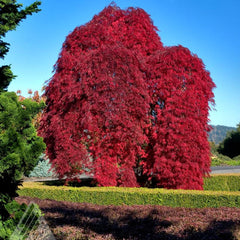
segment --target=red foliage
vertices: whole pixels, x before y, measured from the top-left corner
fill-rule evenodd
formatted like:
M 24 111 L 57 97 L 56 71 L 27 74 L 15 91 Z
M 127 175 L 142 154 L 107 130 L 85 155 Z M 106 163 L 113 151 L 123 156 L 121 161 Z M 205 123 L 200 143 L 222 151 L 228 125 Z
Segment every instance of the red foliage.
M 155 179 L 158 185 L 169 188 L 183 188 L 202 189 L 202 176 L 208 172 L 210 163 L 207 137 L 209 101 L 213 102 L 213 96 L 212 89 L 214 85 L 201 60 L 191 54 L 189 50 L 181 46 L 169 48 L 163 46 L 148 14 L 142 9 L 130 8 L 126 10 L 110 5 L 88 23 L 75 29 L 67 38 L 64 44 L 59 58 L 55 66 L 55 73 L 45 90 L 47 108 L 42 120 L 40 131 L 45 140 L 48 155 L 53 165 L 60 177 L 74 178 L 83 173 L 93 174 L 99 184 L 105 186 L 139 186 L 139 175 L 146 175 L 149 180 Z
M 202 189 L 203 182 L 202 176 L 210 171 L 210 151 L 207 139 L 208 125 L 208 104 L 210 100 L 213 103 L 213 96 L 212 89 L 214 85 L 202 62 L 196 55 L 192 55 L 188 49 L 181 46 L 166 48 L 166 51 L 157 51 L 149 58 L 149 65 L 152 71 L 149 76 L 151 83 L 150 93 L 152 97 L 152 109 L 156 114 L 155 119 L 153 120 L 151 148 L 151 157 L 147 158 L 146 165 L 149 173 L 152 172 L 151 177 L 156 177 L 159 185 L 167 188 Z

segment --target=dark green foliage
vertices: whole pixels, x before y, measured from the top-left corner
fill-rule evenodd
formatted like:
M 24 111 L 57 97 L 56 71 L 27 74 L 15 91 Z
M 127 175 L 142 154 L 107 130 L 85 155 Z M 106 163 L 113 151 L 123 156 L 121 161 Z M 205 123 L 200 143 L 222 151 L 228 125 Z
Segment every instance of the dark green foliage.
M 44 151 L 45 147 L 42 138 L 38 137 L 35 129 L 32 124 L 32 119 L 44 106 L 44 102 L 37 103 L 29 99 L 19 102 L 16 94 L 11 92 L 6 91 L 9 84 L 15 76 L 13 74 L 9 65 L 0 66 L 0 235 L 0 239 L 8 239 L 19 218 L 23 210 L 24 206 L 21 206 L 12 200 L 17 196 L 17 191 L 18 187 L 21 183 L 22 174 L 27 174 L 33 169 L 40 154 Z M 39 11 L 38 6 L 41 2 L 35 2 L 24 9 L 22 9 L 22 4 L 18 4 L 15 0 L 0 0 L 0 58 L 3 59 L 9 50 L 9 43 L 4 42 L 3 39 L 8 31 L 14 30 L 20 22 L 21 20 L 26 18 L 26 16 Z
M 8 87 L 8 86 L 10 82 L 15 76 L 13 74 L 9 65 L 5 65 L 0 67 L 0 81 L 1 79 L 0 86 L 0 92 Z
M 0 161 L 0 190 L 1 188 L 0 197 L 0 208 L 3 218 L 9 216 L 4 206 L 7 203 L 17 196 L 16 191 L 23 175 L 29 174 L 36 164 L 39 156 L 44 150 L 45 148 L 42 138 L 38 137 L 35 129 L 32 123 L 32 119 L 44 106 L 44 102 L 38 103 L 34 102 L 29 99 L 19 102 L 15 93 L 11 92 L 5 92 L 0 94 Z
M 232 132 L 228 133 L 227 137 L 220 143 L 218 148 L 218 152 L 231 158 L 235 157 L 239 155 L 240 155 L 240 125 L 239 123 L 237 130 Z
M 1 23 L 0 30 L 0 35 L 4 37 L 5 37 L 6 32 L 16 29 L 16 28 L 22 19 L 25 19 L 27 15 L 31 15 L 35 12 L 39 12 L 41 10 L 37 7 L 42 3 L 38 1 L 37 1 L 23 9 L 21 9 L 23 5 L 16 2 L 16 0 L 0 0 L 0 19 Z
M 8 214 L 12 217 L 3 222 L 0 215 L 0 239 L 10 239 L 21 239 L 18 232 L 17 231 L 15 235 L 13 235 L 13 233 L 19 223 L 22 223 L 18 226 L 22 228 L 22 233 L 24 233 L 28 232 L 38 223 L 41 216 L 41 212 L 39 208 L 36 204 L 30 204 L 27 208 L 27 204 L 21 204 L 21 205 L 15 201 L 11 201 L 13 202 L 8 203 L 5 207 L 8 213 Z
M 236 128 L 232 127 L 225 126 L 219 125 L 211 125 L 212 129 L 209 133 L 209 135 L 208 139 L 210 142 L 214 142 L 216 145 L 223 141 L 226 137 L 227 133 L 231 131 L 236 130 Z
M 0 239 L 9 239 L 9 238 L 16 227 L 16 226 L 20 220 L 25 211 L 27 206 L 24 204 L 20 205 L 15 201 L 13 201 L 5 205 L 8 214 L 12 216 L 12 217 L 5 221 L 2 221 L 1 216 L 0 217 Z

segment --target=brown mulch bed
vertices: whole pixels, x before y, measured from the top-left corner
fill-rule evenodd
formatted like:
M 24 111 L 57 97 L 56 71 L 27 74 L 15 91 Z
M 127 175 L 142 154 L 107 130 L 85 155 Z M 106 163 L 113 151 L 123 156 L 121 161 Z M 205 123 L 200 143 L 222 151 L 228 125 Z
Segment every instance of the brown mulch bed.
M 46 221 L 57 240 L 69 240 L 80 239 L 84 240 L 88 239 L 97 240 L 103 239 L 108 240 L 112 239 L 131 240 L 153 240 L 158 239 L 163 240 L 167 239 L 172 240 L 179 240 L 181 239 L 188 240 L 192 239 L 197 240 L 227 240 L 240 239 L 240 209 L 227 207 L 215 208 L 194 209 L 184 208 L 174 208 L 162 206 L 152 206 L 148 205 L 144 206 L 104 206 L 86 203 L 80 203 L 60 202 L 52 200 L 41 200 L 37 198 L 19 197 L 16 200 L 20 203 L 28 203 L 32 201 L 39 205 L 44 215 Z

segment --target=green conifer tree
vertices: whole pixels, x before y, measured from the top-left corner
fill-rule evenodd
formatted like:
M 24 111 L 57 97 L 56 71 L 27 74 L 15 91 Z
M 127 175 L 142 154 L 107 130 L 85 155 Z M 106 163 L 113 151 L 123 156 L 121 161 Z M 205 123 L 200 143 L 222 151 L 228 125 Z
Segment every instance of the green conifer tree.
M 0 66 L 0 223 L 1 227 L 0 236 L 2 240 L 4 233 L 4 221 L 10 218 L 10 210 L 6 207 L 17 195 L 17 190 L 21 182 L 23 175 L 29 173 L 34 167 L 40 154 L 44 151 L 45 145 L 42 139 L 37 134 L 32 122 L 33 117 L 45 106 L 44 102 L 38 103 L 27 99 L 20 101 L 15 93 L 7 91 L 7 87 L 15 76 L 12 73 L 10 65 Z M 21 20 L 26 18 L 26 16 L 39 11 L 40 2 L 36 2 L 25 8 L 14 0 L 0 0 L 0 58 L 4 59 L 5 55 L 9 50 L 9 44 L 3 40 L 7 32 L 16 29 Z

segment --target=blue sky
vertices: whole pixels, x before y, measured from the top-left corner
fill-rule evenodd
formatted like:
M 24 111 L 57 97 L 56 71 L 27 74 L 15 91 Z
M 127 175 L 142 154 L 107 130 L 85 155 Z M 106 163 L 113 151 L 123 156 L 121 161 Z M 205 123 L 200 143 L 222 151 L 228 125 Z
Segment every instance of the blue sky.
M 210 123 L 216 125 L 236 126 L 240 121 L 240 26 L 240 0 L 234 0 L 137 0 L 115 0 L 115 3 L 122 8 L 126 8 L 130 6 L 143 8 L 151 17 L 155 25 L 159 30 L 159 34 L 164 45 L 171 46 L 180 44 L 187 47 L 201 58 L 210 72 L 211 76 L 217 87 L 214 91 L 216 104 L 215 109 L 210 112 Z M 67 35 L 74 30 L 74 28 L 90 21 L 94 15 L 99 13 L 102 9 L 111 3 L 112 0 L 42 0 L 41 12 L 28 17 L 20 25 L 16 31 L 9 32 L 4 40 L 11 44 L 10 51 L 4 60 L 0 60 L 0 65 L 5 64 L 11 64 L 13 72 L 18 77 L 12 81 L 9 87 L 9 91 L 16 91 L 20 88 L 25 96 L 28 89 L 36 90 L 40 91 L 45 81 L 49 79 L 52 75 L 53 66 L 57 60 L 62 45 Z M 17 0 L 26 6 L 32 3 L 32 0 Z

